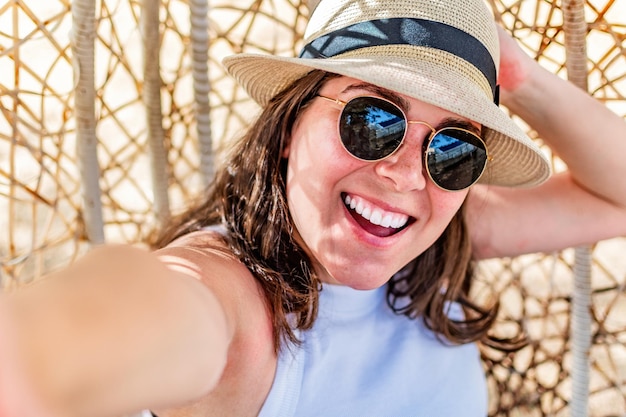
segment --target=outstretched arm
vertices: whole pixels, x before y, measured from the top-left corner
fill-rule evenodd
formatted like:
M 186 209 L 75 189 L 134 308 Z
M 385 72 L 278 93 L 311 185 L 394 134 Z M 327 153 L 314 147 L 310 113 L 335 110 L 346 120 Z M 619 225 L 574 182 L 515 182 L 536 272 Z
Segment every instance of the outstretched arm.
M 551 251 L 626 234 L 626 123 L 602 104 L 572 84 L 545 70 L 521 50 L 517 44 L 504 30 L 500 29 L 501 59 L 500 74 L 501 96 L 503 104 L 526 121 L 567 165 L 568 169 L 555 175 L 543 185 L 530 189 L 508 189 L 491 186 L 477 186 L 470 193 L 468 200 L 468 219 L 477 257 L 509 256 L 540 251 Z
M 92 251 L 69 268 L 0 300 L 3 316 L 0 325 L 0 416 L 5 417 L 66 417 L 122 415 L 146 407 L 170 406 L 196 398 L 208 392 L 217 383 L 224 367 L 232 330 L 222 305 L 210 289 L 194 276 L 194 265 L 185 265 L 182 258 L 170 256 L 166 250 L 162 257 L 131 247 L 105 246 Z

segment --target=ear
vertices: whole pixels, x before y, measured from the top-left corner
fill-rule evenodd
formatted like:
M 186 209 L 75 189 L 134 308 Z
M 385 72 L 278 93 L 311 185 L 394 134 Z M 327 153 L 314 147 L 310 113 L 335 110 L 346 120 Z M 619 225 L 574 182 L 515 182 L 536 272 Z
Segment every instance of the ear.
M 287 158 L 289 157 L 290 151 L 291 138 L 289 138 L 286 140 L 286 144 L 285 144 L 281 154 L 282 158 L 288 159 Z

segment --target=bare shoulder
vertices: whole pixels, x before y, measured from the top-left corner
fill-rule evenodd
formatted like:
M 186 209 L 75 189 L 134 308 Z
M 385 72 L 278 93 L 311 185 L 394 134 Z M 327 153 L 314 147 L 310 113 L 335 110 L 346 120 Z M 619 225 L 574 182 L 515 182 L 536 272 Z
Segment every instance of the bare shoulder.
M 167 410 L 157 410 L 160 417 L 231 415 L 257 415 L 271 386 L 275 371 L 276 361 L 274 350 L 272 317 L 261 286 L 245 265 L 240 262 L 219 234 L 211 231 L 202 231 L 193 233 L 178 239 L 157 252 L 158 257 L 171 268 L 178 269 L 187 274 L 195 277 L 212 290 L 222 305 L 233 333 L 228 355 L 227 365 L 216 389 L 198 401 L 180 408 Z
M 213 291 L 223 306 L 229 319 L 240 325 L 254 318 L 266 316 L 266 304 L 262 289 L 258 282 L 248 269 L 232 252 L 220 234 L 212 231 L 199 231 L 179 238 L 166 247 L 157 251 L 159 258 L 169 267 L 183 272 L 196 278 Z

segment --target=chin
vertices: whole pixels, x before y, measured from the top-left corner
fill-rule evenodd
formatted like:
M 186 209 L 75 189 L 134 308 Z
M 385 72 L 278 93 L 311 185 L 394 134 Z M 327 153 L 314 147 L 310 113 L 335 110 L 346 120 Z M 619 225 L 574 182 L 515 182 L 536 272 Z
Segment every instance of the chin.
M 348 273 L 342 272 L 332 274 L 328 274 L 330 275 L 329 279 L 324 279 L 323 282 L 330 284 L 347 286 L 357 290 L 370 290 L 378 288 L 386 284 L 393 274 L 383 273 L 369 274 L 361 269 L 357 272 L 354 271 L 354 266 Z

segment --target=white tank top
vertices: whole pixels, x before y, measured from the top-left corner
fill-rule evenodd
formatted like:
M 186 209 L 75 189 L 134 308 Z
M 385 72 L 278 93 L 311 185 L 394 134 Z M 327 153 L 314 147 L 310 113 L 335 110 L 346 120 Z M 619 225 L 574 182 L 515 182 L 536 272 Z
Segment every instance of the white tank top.
M 303 343 L 300 347 L 285 347 L 280 353 L 274 382 L 259 417 L 421 417 L 443 417 L 447 416 L 482 417 L 487 416 L 487 393 L 485 377 L 477 347 L 473 344 L 455 346 L 443 344 L 423 324 L 421 320 L 411 320 L 404 316 L 394 314 L 386 304 L 384 288 L 368 291 L 358 291 L 347 287 L 324 285 L 320 298 L 319 316 L 312 330 L 298 334 Z M 461 314 L 458 308 L 451 315 Z

